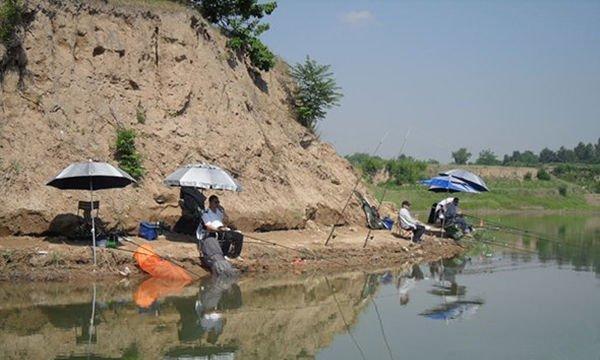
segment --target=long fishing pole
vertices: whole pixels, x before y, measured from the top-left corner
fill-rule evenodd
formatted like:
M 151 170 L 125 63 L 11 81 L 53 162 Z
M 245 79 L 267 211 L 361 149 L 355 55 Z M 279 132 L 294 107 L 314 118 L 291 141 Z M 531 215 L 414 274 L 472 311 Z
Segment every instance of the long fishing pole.
M 377 214 L 379 214 L 380 209 L 382 205 L 384 199 L 389 188 L 389 182 L 390 184 L 389 180 L 388 183 L 384 188 L 384 190 L 380 199 L 379 198 L 379 203 L 377 209 Z M 408 129 L 405 135 L 398 157 L 403 153 L 408 137 L 410 133 L 410 129 Z M 367 245 L 368 240 L 372 231 L 373 230 L 369 227 L 367 234 L 364 241 L 363 247 L 364 249 Z
M 491 224 L 500 228 L 511 231 L 534 237 L 540 240 L 552 242 L 560 246 L 567 246 L 579 249 L 583 248 L 580 245 L 572 244 L 565 242 L 560 239 L 554 238 L 549 236 L 549 235 L 529 230 L 513 227 L 497 222 L 487 219 L 465 214 L 465 216 Z
M 333 223 L 331 230 L 325 242 L 326 247 L 334 234 L 337 223 L 339 223 L 354 194 L 355 191 L 360 183 L 362 179 L 360 175 L 357 178 L 357 180 L 344 205 L 341 212 L 338 215 L 336 222 Z M 375 149 L 370 156 L 375 156 L 383 143 L 389 132 L 388 130 L 383 136 L 379 142 Z

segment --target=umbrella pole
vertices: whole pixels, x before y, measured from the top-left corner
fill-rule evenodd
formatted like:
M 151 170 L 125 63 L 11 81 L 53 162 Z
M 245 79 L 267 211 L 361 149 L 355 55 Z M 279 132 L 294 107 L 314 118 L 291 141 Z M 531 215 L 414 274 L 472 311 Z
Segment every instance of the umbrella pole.
M 90 187 L 91 201 L 90 206 L 91 204 L 91 212 L 90 212 L 92 220 L 92 228 L 93 248 L 93 261 L 95 267 L 97 263 L 96 258 L 96 242 L 95 225 L 95 221 L 93 211 L 94 211 L 93 194 L 93 184 L 91 178 L 90 179 Z

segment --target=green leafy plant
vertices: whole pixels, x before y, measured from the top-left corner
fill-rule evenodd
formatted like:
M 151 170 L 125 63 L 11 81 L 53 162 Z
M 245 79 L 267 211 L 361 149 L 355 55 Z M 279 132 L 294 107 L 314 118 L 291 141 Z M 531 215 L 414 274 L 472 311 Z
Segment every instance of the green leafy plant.
M 142 164 L 141 157 L 135 146 L 135 141 L 136 135 L 134 131 L 135 130 L 122 128 L 117 130 L 116 148 L 115 153 L 115 158 L 119 163 L 120 168 L 130 174 L 133 178 L 138 179 L 142 178 L 144 176 L 145 170 Z
M 524 176 L 524 180 L 527 181 L 531 181 L 532 179 L 532 174 L 531 172 L 527 172 Z
M 260 41 L 259 36 L 270 28 L 268 23 L 261 23 L 261 19 L 266 16 L 271 14 L 277 8 L 277 3 L 273 2 L 259 3 L 258 0 L 195 0 L 193 2 L 205 18 L 209 21 L 218 25 L 225 33 L 230 38 L 227 42 L 227 46 L 234 51 L 247 55 L 252 65 L 261 70 L 267 71 L 273 68 L 275 64 L 275 55 Z
M 294 92 L 294 104 L 297 116 L 297 120 L 304 126 L 314 131 L 317 121 L 324 118 L 328 109 L 339 105 L 339 102 L 342 97 L 341 89 L 337 84 L 330 69 L 330 65 L 321 65 L 307 56 L 305 62 L 294 65 L 291 69 L 291 76 L 295 81 L 297 86 Z
M 18 0 L 4 0 L 0 6 L 0 40 L 5 44 L 9 43 L 13 37 L 17 27 L 22 23 L 23 19 L 24 8 L 22 2 Z
M 567 186 L 565 185 L 561 185 L 558 187 L 558 191 L 561 196 L 566 197 L 567 195 Z
M 543 181 L 547 181 L 551 180 L 550 174 L 543 168 L 540 168 L 537 173 L 537 177 L 538 179 Z

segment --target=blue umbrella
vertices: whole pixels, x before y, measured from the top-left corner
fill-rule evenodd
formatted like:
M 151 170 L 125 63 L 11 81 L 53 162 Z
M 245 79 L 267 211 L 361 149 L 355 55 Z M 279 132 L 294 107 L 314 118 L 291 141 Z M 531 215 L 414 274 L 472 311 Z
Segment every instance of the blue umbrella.
M 469 186 L 478 191 L 482 192 L 489 191 L 489 189 L 482 178 L 475 174 L 471 172 L 465 170 L 459 169 L 453 169 L 441 173 L 438 175 L 445 176 L 450 176 L 461 180 L 468 184 Z
M 429 186 L 428 190 L 434 192 L 460 192 L 475 193 L 479 193 L 479 191 L 473 188 L 471 185 L 464 181 L 454 177 L 450 176 L 438 176 L 430 179 L 425 180 L 421 180 L 420 183 L 424 185 Z

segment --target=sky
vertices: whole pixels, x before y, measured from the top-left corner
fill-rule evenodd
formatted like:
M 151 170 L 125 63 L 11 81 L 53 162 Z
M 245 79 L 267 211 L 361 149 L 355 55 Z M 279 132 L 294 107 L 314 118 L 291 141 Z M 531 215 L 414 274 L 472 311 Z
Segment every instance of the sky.
M 387 132 L 378 155 L 392 158 L 402 153 L 419 158 L 450 162 L 452 151 L 465 146 L 476 157 L 482 149 L 491 149 L 500 157 L 515 150 L 531 150 L 538 152 L 543 148 L 574 147 L 579 141 L 596 143 L 600 135 L 600 1 L 441 1 L 278 0 L 277 10 L 265 20 L 271 24 L 271 29 L 262 36 L 263 41 L 278 55 L 291 64 L 303 61 L 307 55 L 322 64 L 330 64 L 344 95 L 339 107 L 332 109 L 317 127 L 322 139 L 333 144 L 342 156 L 354 152 L 372 153 Z

